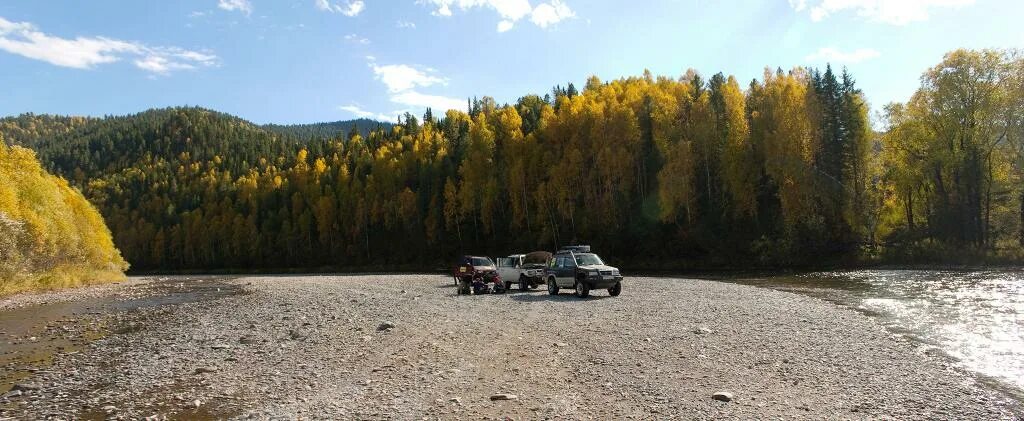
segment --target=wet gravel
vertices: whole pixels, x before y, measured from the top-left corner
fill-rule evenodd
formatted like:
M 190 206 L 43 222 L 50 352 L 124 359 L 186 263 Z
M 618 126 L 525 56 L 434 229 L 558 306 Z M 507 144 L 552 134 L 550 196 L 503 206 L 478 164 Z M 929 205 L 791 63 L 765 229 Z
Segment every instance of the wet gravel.
M 610 298 L 603 290 L 582 301 L 567 293 L 551 297 L 543 290 L 484 296 L 457 296 L 449 278 L 435 275 L 364 275 L 242 278 L 224 281 L 238 290 L 206 299 L 175 301 L 76 317 L 71 330 L 101 322 L 105 333 L 69 352 L 59 352 L 0 399 L 0 419 L 81 418 L 217 419 L 235 417 L 265 419 L 500 419 L 750 418 L 865 419 L 885 418 L 984 419 L 1021 417 L 1021 404 L 976 382 L 947 359 L 885 330 L 877 321 L 855 311 L 809 297 L 748 286 L 695 280 L 628 278 L 620 297 Z M 135 288 L 131 283 L 103 291 L 112 299 Z M 25 297 L 0 301 L 2 309 Z

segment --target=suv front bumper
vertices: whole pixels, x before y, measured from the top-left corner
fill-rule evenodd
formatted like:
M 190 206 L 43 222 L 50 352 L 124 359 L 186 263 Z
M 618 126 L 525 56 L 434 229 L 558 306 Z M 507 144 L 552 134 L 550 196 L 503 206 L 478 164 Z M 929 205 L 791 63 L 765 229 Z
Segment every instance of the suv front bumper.
M 621 282 L 625 278 L 619 274 L 618 276 L 589 276 L 584 279 L 584 283 L 591 289 L 608 289 Z

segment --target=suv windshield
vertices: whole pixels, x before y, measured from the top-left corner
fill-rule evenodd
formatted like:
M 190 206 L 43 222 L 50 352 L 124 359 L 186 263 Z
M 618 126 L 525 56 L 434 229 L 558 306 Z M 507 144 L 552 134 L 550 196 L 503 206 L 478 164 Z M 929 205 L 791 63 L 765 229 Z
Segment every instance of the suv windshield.
M 584 253 L 586 254 L 574 254 L 578 265 L 582 266 L 589 265 L 604 265 L 603 261 L 595 254 Z
M 471 260 L 472 266 L 476 267 L 479 266 L 494 266 L 493 262 L 488 258 L 473 257 Z

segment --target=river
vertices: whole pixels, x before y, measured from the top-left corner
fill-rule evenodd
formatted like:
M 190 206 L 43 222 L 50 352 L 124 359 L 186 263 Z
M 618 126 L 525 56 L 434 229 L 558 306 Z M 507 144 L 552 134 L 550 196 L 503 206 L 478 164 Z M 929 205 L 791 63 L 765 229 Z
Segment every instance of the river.
M 787 276 L 743 277 L 732 281 L 810 295 L 857 309 L 877 317 L 893 332 L 927 344 L 956 360 L 961 367 L 1008 387 L 1011 393 L 1020 396 L 1024 390 L 1024 276 L 1024 270 L 952 271 L 921 270 L 861 270 L 857 271 L 823 272 Z

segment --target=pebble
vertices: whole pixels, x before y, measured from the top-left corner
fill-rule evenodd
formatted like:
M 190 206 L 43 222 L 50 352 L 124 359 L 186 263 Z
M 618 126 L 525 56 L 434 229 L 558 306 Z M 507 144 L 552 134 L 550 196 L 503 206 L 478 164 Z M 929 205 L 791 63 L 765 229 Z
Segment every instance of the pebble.
M 519 396 L 512 394 L 498 393 L 500 394 L 495 394 L 490 396 L 490 400 L 494 401 L 505 400 L 517 400 Z
M 733 400 L 733 394 L 729 392 L 723 391 L 719 391 L 711 395 L 712 399 L 724 402 L 729 402 Z

